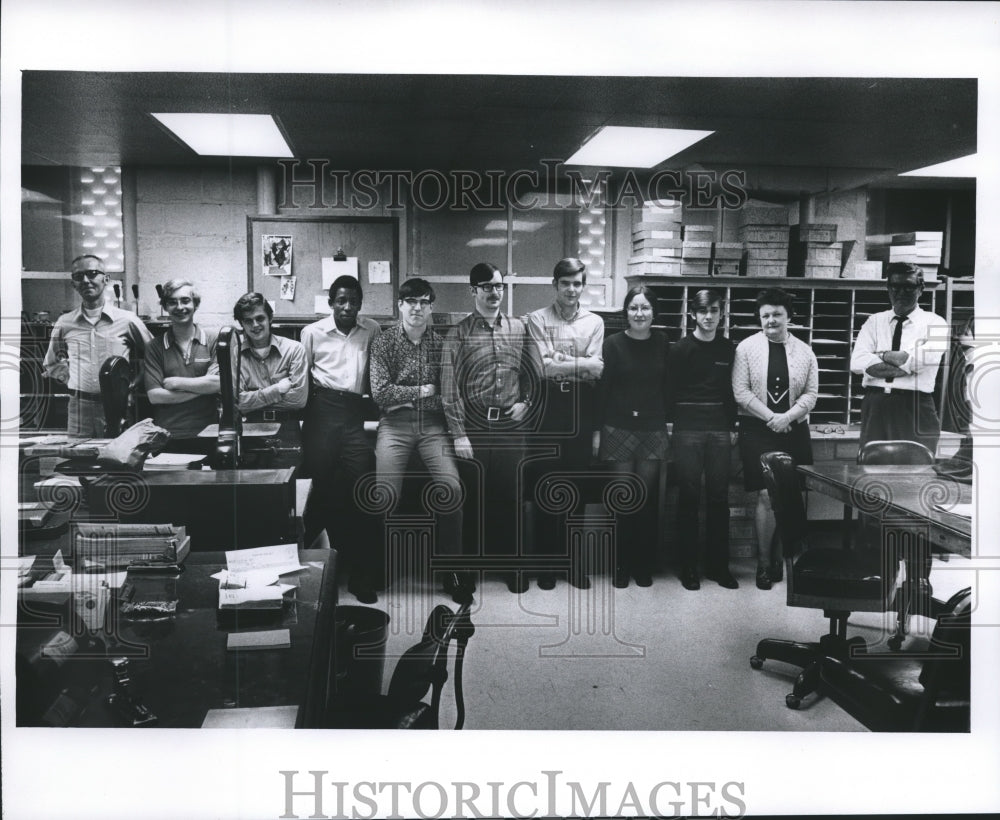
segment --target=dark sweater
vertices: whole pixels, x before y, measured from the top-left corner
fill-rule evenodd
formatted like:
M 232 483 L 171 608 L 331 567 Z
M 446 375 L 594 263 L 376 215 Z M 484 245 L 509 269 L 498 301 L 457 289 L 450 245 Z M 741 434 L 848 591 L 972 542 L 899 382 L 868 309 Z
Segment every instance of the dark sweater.
M 736 346 L 726 337 L 718 333 L 711 342 L 703 342 L 689 334 L 670 347 L 668 366 L 668 415 L 675 423 L 675 427 L 702 429 L 705 422 L 712 420 L 711 428 L 716 428 L 721 424 L 731 430 L 735 425 L 737 410 L 732 390 L 731 374 Z M 685 408 L 688 404 L 722 406 L 719 412 L 710 412 L 710 408 Z
M 605 339 L 603 347 L 604 370 L 600 384 L 601 397 L 599 419 L 602 424 L 633 430 L 651 430 L 662 429 L 666 422 L 666 373 L 668 345 L 666 334 L 653 330 L 649 339 L 636 341 L 623 332 L 616 333 Z

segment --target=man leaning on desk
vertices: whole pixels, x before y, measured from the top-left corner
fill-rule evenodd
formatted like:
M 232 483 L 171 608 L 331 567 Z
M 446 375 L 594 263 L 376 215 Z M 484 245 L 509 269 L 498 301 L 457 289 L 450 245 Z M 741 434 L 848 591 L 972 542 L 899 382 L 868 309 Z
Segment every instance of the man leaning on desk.
M 934 454 L 940 437 L 941 423 L 934 402 L 935 379 L 949 338 L 948 323 L 935 313 L 923 310 L 917 304 L 924 287 L 923 272 L 915 264 L 898 262 L 889 264 L 887 270 L 887 286 L 891 309 L 869 316 L 859 332 L 851 358 L 851 371 L 863 375 L 864 396 L 862 406 L 860 447 L 873 440 L 909 440 L 923 444 Z
M 141 379 L 140 365 L 152 336 L 136 315 L 104 302 L 107 278 L 103 261 L 98 256 L 87 254 L 72 260 L 70 274 L 74 288 L 81 297 L 80 307 L 62 315 L 55 321 L 48 349 L 43 361 L 43 375 L 67 385 L 69 394 L 67 433 L 90 437 L 104 437 L 106 433 L 99 381 L 100 368 L 109 357 L 120 356 L 129 359 L 133 366 L 133 385 Z

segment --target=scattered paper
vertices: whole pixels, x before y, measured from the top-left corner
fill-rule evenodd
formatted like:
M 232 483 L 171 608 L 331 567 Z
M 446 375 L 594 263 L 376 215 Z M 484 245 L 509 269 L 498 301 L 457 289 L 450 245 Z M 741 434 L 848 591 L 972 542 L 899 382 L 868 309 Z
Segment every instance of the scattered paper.
M 336 260 L 332 257 L 321 257 L 322 287 L 328 291 L 334 280 L 338 277 L 344 275 L 351 276 L 358 279 L 358 257 L 349 257 L 345 260 Z
M 283 648 L 291 647 L 290 636 L 290 629 L 284 629 L 229 633 L 227 640 L 227 649 L 232 650 L 257 650 Z
M 281 728 L 290 729 L 295 728 L 299 706 L 295 705 L 287 706 L 249 707 L 223 709 L 211 709 L 207 712 L 201 728 Z
M 368 280 L 370 284 L 385 284 L 390 283 L 390 261 L 369 261 L 368 266 Z
M 973 505 L 970 503 L 957 503 L 953 505 L 947 506 L 941 504 L 935 503 L 934 508 L 939 511 L 952 514 L 958 516 L 971 519 L 973 511 Z
M 269 570 L 275 574 L 280 575 L 305 569 L 299 562 L 297 544 L 282 544 L 248 549 L 226 551 L 227 570 L 232 573 L 248 573 Z

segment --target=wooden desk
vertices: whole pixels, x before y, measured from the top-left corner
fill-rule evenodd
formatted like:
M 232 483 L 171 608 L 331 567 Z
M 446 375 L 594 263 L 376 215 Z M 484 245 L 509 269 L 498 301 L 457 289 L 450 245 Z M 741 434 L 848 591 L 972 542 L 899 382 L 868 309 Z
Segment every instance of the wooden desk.
M 69 610 L 20 604 L 17 633 L 18 725 L 67 725 L 83 727 L 112 727 L 124 724 L 105 698 L 115 690 L 115 675 L 109 658 L 128 657 L 129 691 L 158 718 L 157 727 L 200 728 L 209 709 L 301 705 L 305 698 L 323 569 L 307 565 L 312 561 L 324 566 L 332 553 L 328 550 L 299 551 L 305 570 L 281 577 L 281 581 L 298 587 L 281 611 L 218 613 L 218 582 L 210 576 L 225 566 L 224 554 L 216 552 L 192 554 L 175 580 L 178 604 L 175 614 L 153 619 L 129 619 L 119 613 L 114 596 L 109 604 L 103 628 L 96 633 L 73 635 L 79 650 L 66 656 L 58 667 L 41 659 L 38 648 L 59 631 L 80 633 Z M 286 628 L 290 630 L 291 648 L 238 651 L 227 650 L 227 635 L 234 632 Z M 53 711 L 51 704 L 61 696 L 63 703 Z
M 808 488 L 823 493 L 878 519 L 898 524 L 908 521 L 925 526 L 931 542 L 948 551 L 968 557 L 971 553 L 971 519 L 938 509 L 935 503 L 947 508 L 959 503 L 967 504 L 972 502 L 972 487 L 938 475 L 929 467 L 910 467 L 884 465 L 864 466 L 852 463 L 834 462 L 798 467 Z

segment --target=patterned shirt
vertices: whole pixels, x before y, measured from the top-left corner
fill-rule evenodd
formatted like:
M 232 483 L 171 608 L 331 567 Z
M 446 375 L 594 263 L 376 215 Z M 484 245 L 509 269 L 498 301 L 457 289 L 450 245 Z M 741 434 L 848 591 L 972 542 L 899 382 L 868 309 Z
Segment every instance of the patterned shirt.
M 441 376 L 441 362 L 443 338 L 429 325 L 416 345 L 411 341 L 400 323 L 379 335 L 373 342 L 370 360 L 370 374 L 372 397 L 384 413 L 393 407 L 410 406 L 420 410 L 441 412 L 443 408 L 440 392 Z M 432 384 L 439 389 L 433 396 L 420 398 L 420 387 L 425 384 Z
M 300 336 L 305 352 L 310 375 L 314 383 L 319 386 L 364 395 L 366 386 L 368 358 L 372 340 L 381 332 L 378 323 L 368 317 L 358 316 L 355 325 L 347 335 L 337 329 L 334 318 L 330 316 L 304 327 Z
M 152 340 L 152 335 L 135 314 L 110 305 L 104 305 L 97 323 L 93 325 L 85 318 L 81 307 L 60 316 L 55 322 L 43 366 L 46 376 L 60 359 L 67 359 L 69 367 L 68 388 L 86 393 L 100 394 L 99 369 L 110 356 L 121 356 L 133 362 L 144 357 L 146 344 Z
M 602 350 L 604 339 L 604 323 L 601 317 L 580 306 L 577 311 L 569 320 L 563 319 L 555 304 L 532 312 L 525 317 L 528 332 L 538 347 L 546 370 L 546 376 L 549 377 L 549 365 L 556 353 L 561 353 L 570 358 L 594 358 L 602 362 Z M 558 376 L 558 380 L 578 380 L 572 376 Z
M 534 403 L 537 399 L 542 368 L 536 345 L 530 343 L 522 320 L 499 314 L 492 324 L 475 310 L 455 326 L 445 340 L 442 359 L 441 394 L 450 432 L 454 438 L 467 437 L 466 418 L 470 410 L 483 419 L 487 416 L 489 407 L 496 407 L 506 411 L 519 401 L 526 400 Z
M 299 342 L 272 334 L 266 356 L 261 357 L 253 350 L 249 340 L 245 339 L 241 345 L 239 384 L 239 410 L 244 413 L 265 409 L 271 410 L 294 411 L 304 407 L 308 397 L 308 378 L 305 349 Z M 291 383 L 291 388 L 284 396 L 278 391 L 277 382 L 286 377 Z

